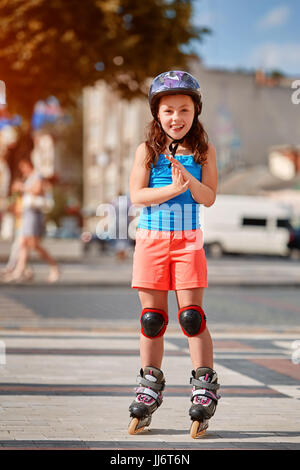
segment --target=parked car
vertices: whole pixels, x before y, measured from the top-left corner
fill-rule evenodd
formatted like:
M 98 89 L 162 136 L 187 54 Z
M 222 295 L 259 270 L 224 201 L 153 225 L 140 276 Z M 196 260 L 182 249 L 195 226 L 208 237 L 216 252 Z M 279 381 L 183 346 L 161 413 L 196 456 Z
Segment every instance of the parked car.
M 203 228 L 204 238 L 204 245 L 209 255 L 216 257 L 220 256 L 224 253 L 275 255 L 287 256 L 289 252 L 288 244 L 290 239 L 290 220 L 292 216 L 292 211 L 290 207 L 266 197 L 256 196 L 218 195 L 214 205 L 208 208 L 203 207 L 201 219 Z

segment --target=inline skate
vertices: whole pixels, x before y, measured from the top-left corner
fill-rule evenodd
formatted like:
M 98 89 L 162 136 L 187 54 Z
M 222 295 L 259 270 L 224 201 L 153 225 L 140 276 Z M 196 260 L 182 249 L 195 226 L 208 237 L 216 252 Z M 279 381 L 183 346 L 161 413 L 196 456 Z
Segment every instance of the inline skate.
M 190 430 L 190 436 L 195 439 L 204 435 L 208 427 L 208 420 L 214 415 L 218 401 L 220 396 L 216 393 L 220 386 L 217 381 L 218 380 L 216 372 L 207 367 L 200 367 L 192 371 L 192 376 L 189 383 L 193 385 L 191 399 L 192 403 L 189 412 L 192 422 Z
M 131 420 L 128 429 L 129 434 L 135 434 L 144 430 L 144 428 L 149 426 L 151 422 L 153 413 L 161 404 L 163 399 L 162 392 L 165 386 L 165 381 L 163 373 L 161 370 L 150 366 L 148 366 L 140 370 L 140 375 L 136 378 L 139 385 L 136 389 L 136 398 L 131 404 L 129 408 Z

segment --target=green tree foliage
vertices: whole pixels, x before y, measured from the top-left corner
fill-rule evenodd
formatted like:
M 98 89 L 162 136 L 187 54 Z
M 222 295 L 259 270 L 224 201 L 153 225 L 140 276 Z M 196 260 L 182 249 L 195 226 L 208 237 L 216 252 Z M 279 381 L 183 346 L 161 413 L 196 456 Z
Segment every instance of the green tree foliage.
M 145 91 L 145 82 L 148 78 L 173 67 L 185 67 L 193 53 L 182 47 L 188 45 L 191 39 L 201 39 L 208 29 L 195 27 L 192 22 L 192 0 L 0 0 L 0 77 L 6 84 L 9 109 L 29 119 L 35 101 L 54 95 L 59 99 L 62 105 L 67 107 L 75 102 L 83 87 L 92 84 L 99 79 L 103 79 L 128 98 Z

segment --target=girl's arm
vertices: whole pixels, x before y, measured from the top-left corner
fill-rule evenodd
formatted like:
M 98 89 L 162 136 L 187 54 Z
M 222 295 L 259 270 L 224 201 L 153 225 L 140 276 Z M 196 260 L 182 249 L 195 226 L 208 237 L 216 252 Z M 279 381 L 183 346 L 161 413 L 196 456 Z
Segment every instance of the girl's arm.
M 146 145 L 143 143 L 138 147 L 131 172 L 129 185 L 130 187 L 130 198 L 133 205 L 138 206 L 149 206 L 153 204 L 161 204 L 178 195 L 185 191 L 189 185 L 189 180 L 183 178 L 181 172 L 174 168 L 172 175 L 173 180 L 171 184 L 160 188 L 148 188 L 150 173 L 150 169 L 146 168 L 144 163 L 146 154 Z
M 194 200 L 198 203 L 200 203 L 207 207 L 211 206 L 215 202 L 217 189 L 218 176 L 217 172 L 216 157 L 216 152 L 214 146 L 210 143 L 207 155 L 207 161 L 206 165 L 202 169 L 202 182 L 190 174 L 178 160 L 171 158 L 173 157 L 166 156 L 172 163 L 182 170 L 184 177 L 189 179 L 190 181 L 188 188 L 190 191 Z
M 218 178 L 216 159 L 216 152 L 215 147 L 211 144 L 209 144 L 209 149 L 207 155 L 207 161 L 206 165 L 202 167 L 202 182 L 193 177 L 191 180 L 189 187 L 192 195 L 196 202 L 200 203 L 207 207 L 209 207 L 214 204 L 216 198 Z

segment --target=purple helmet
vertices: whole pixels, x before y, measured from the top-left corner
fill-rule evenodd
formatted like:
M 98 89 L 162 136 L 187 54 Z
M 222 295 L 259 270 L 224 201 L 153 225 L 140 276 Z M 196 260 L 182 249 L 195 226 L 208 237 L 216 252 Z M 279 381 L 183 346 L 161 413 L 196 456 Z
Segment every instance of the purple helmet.
M 149 90 L 148 97 L 150 108 L 155 119 L 156 107 L 157 99 L 164 95 L 173 94 L 186 94 L 192 96 L 199 105 L 199 114 L 200 114 L 202 106 L 200 88 L 198 81 L 190 74 L 184 71 L 168 71 L 161 74 L 154 78 L 151 85 Z

